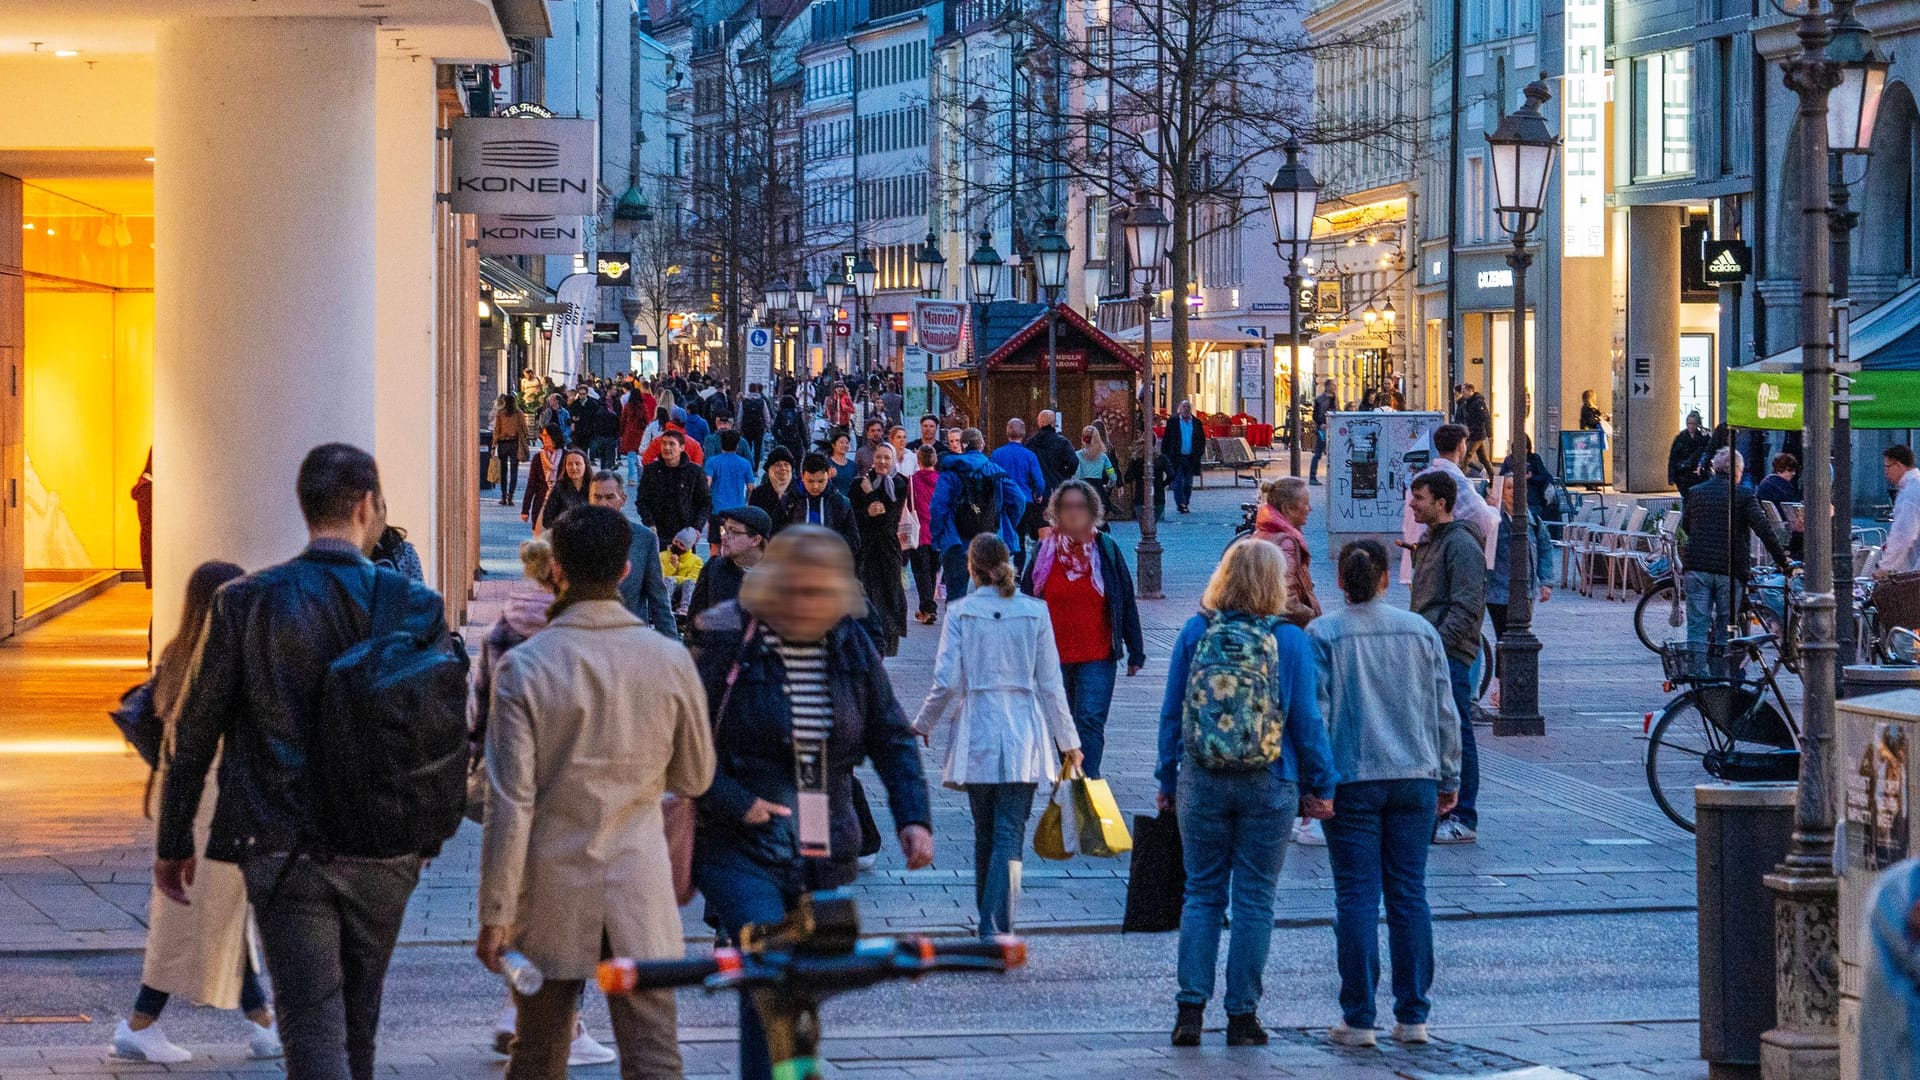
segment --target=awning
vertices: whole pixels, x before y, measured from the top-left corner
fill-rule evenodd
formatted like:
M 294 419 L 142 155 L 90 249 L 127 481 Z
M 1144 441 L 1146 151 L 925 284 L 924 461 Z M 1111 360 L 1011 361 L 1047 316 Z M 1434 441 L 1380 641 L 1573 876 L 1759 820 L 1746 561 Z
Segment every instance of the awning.
M 1920 371 L 1920 284 L 1915 284 L 1852 321 L 1850 329 L 1851 360 L 1872 371 Z M 1801 350 L 1797 347 L 1761 360 L 1740 370 L 1783 372 L 1797 372 L 1801 364 Z
M 553 291 L 528 277 L 512 264 L 493 258 L 481 258 L 478 269 L 480 278 L 492 291 L 492 302 L 507 313 L 518 315 L 538 315 L 563 314 L 568 310 L 566 305 L 555 303 Z
M 1242 326 L 1264 326 L 1269 334 L 1286 334 L 1285 312 L 1189 318 L 1187 326 L 1190 345 L 1206 345 L 1230 348 L 1264 347 L 1272 341 L 1248 333 Z M 1161 318 L 1153 321 L 1153 336 L 1157 347 L 1164 347 L 1171 335 L 1171 319 Z M 1141 339 L 1141 327 L 1137 325 L 1110 334 L 1115 340 L 1125 343 L 1138 343 Z

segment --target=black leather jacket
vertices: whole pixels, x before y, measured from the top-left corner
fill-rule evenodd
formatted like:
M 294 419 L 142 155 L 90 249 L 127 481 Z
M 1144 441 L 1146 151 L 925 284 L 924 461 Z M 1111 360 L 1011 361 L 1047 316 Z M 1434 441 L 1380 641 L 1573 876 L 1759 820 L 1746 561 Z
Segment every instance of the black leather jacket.
M 195 856 L 193 824 L 208 768 L 220 749 L 219 798 L 205 857 L 239 863 L 251 850 L 269 854 L 293 850 L 310 819 L 303 777 L 307 742 L 325 672 L 334 659 L 371 633 L 370 604 L 376 569 L 358 550 L 341 541 L 320 540 L 292 560 L 229 583 L 215 595 L 197 664 L 183 693 L 160 805 L 157 856 L 166 860 Z M 415 633 L 450 641 L 441 598 L 421 584 L 410 582 L 404 626 Z

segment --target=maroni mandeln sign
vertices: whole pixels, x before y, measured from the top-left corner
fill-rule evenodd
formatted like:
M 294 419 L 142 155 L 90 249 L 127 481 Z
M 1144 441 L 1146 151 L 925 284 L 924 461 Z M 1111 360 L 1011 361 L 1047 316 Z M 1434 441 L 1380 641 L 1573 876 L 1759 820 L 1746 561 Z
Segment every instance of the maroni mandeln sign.
M 596 121 L 582 119 L 472 117 L 453 120 L 451 206 L 455 213 L 536 215 L 590 215 L 596 212 Z
M 914 311 L 914 330 L 918 345 L 929 354 L 946 355 L 957 351 L 962 341 L 969 305 L 954 302 L 917 300 Z

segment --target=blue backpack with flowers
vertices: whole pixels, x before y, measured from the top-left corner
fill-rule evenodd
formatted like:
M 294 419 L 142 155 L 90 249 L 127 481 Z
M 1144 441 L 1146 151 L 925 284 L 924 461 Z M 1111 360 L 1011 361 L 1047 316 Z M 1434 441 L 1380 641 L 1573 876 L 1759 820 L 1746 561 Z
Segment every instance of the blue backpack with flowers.
M 1182 735 L 1186 757 L 1204 768 L 1223 771 L 1251 771 L 1269 766 L 1282 756 L 1286 720 L 1278 699 L 1279 650 L 1275 636 L 1284 619 L 1236 612 L 1212 613 L 1193 655 L 1183 708 Z

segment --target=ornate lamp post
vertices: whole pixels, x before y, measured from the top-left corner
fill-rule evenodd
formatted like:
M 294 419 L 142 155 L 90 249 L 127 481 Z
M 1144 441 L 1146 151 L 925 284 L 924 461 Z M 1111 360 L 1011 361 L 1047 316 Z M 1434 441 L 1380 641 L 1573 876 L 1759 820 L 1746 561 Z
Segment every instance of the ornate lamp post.
M 825 306 L 823 322 L 827 339 L 827 362 L 829 366 L 835 364 L 837 345 L 837 331 L 840 305 L 847 287 L 847 283 L 837 270 L 829 272 L 822 280 L 820 288 Z
M 802 268 L 798 281 L 793 287 L 792 302 L 798 329 L 798 337 L 791 349 L 794 370 L 799 370 L 798 357 L 806 352 L 808 347 L 806 337 L 808 325 L 811 317 L 815 294 L 815 285 Z
M 784 315 L 790 302 L 792 288 L 785 276 L 779 276 L 767 286 L 764 293 L 764 316 L 771 323 L 777 338 L 784 339 Z M 792 373 L 791 358 L 789 356 L 789 372 Z
M 1513 307 L 1510 337 L 1510 390 L 1508 486 L 1524 494 L 1528 465 L 1527 415 L 1528 387 L 1525 345 L 1525 280 L 1533 256 L 1527 248 L 1529 233 L 1538 225 L 1544 209 L 1558 139 L 1552 135 L 1539 109 L 1551 96 L 1545 83 L 1537 80 L 1524 88 L 1526 103 L 1503 119 L 1488 137 L 1496 190 L 1496 212 L 1514 244 L 1506 259 L 1513 272 Z M 1538 663 L 1541 644 L 1530 628 L 1534 585 L 1530 570 L 1532 538 L 1526 523 L 1526 503 L 1522 494 L 1511 530 L 1508 622 L 1498 647 L 1501 693 L 1500 712 L 1493 725 L 1495 735 L 1545 735 L 1545 724 L 1538 705 Z
M 1850 548 L 1850 505 L 1829 524 L 1811 520 L 1805 534 L 1806 588 L 1800 600 L 1803 703 L 1795 830 L 1789 854 L 1765 881 L 1775 895 L 1776 1025 L 1762 1036 L 1762 1073 L 1770 1079 L 1833 1076 L 1838 1037 L 1837 882 L 1832 861 L 1835 816 L 1832 753 L 1836 683 L 1836 544 Z M 1807 0 L 1790 8 L 1781 0 L 1772 0 L 1777 11 L 1796 19 L 1801 52 L 1782 61 L 1785 86 L 1797 95 L 1803 152 L 1794 167 L 1803 222 L 1800 234 L 1800 344 L 1802 353 L 1804 448 L 1810 467 L 1803 472 L 1805 505 L 1817 513 L 1835 511 L 1836 487 L 1824 463 L 1834 459 L 1833 378 L 1829 284 L 1829 234 L 1820 218 L 1829 214 L 1828 151 L 1869 146 L 1887 69 L 1868 32 L 1854 18 L 1852 0 L 1833 0 L 1830 6 Z
M 1059 407 L 1057 392 L 1057 322 L 1054 311 L 1066 283 L 1072 249 L 1058 227 L 1058 216 L 1049 214 L 1042 222 L 1042 231 L 1032 248 L 1032 257 L 1039 286 L 1046 293 L 1048 306 L 1048 385 L 1049 407 L 1058 417 Z
M 1288 328 L 1290 353 L 1286 427 L 1289 444 L 1290 475 L 1297 477 L 1302 473 L 1298 401 L 1299 321 L 1299 295 L 1303 282 L 1299 267 L 1311 241 L 1319 184 L 1300 156 L 1303 148 L 1297 138 L 1290 137 L 1284 145 L 1285 159 L 1271 183 L 1266 186 L 1273 218 L 1276 252 L 1287 262 Z
M 1158 599 L 1162 597 L 1162 548 L 1157 539 L 1157 525 L 1153 508 L 1152 489 L 1157 443 L 1153 428 L 1157 411 L 1157 377 L 1154 370 L 1152 344 L 1152 315 L 1157 293 L 1157 276 L 1168 249 L 1172 222 L 1160 209 L 1153 191 L 1141 190 L 1124 226 L 1131 271 L 1141 288 L 1140 299 L 1143 316 L 1143 387 L 1144 437 L 1143 488 L 1139 507 L 1140 537 L 1136 551 L 1136 587 L 1139 598 Z
M 983 307 L 992 303 L 995 297 L 999 275 L 1004 261 L 992 244 L 990 230 L 983 226 L 978 235 L 979 245 L 967 262 L 969 292 L 972 303 Z M 987 397 L 986 378 L 986 354 L 984 350 L 975 350 L 978 355 L 979 366 L 975 376 L 976 415 L 972 418 L 974 426 L 984 429 Z
M 946 274 L 946 259 L 939 250 L 936 234 L 929 230 L 924 245 L 916 257 L 920 288 L 923 296 L 929 299 L 937 299 L 944 293 Z
M 856 302 L 856 318 L 860 328 L 860 365 L 863 375 L 871 366 L 867 347 L 869 339 L 869 308 L 877 285 L 878 271 L 868 252 L 862 250 L 852 269 L 851 274 Z

